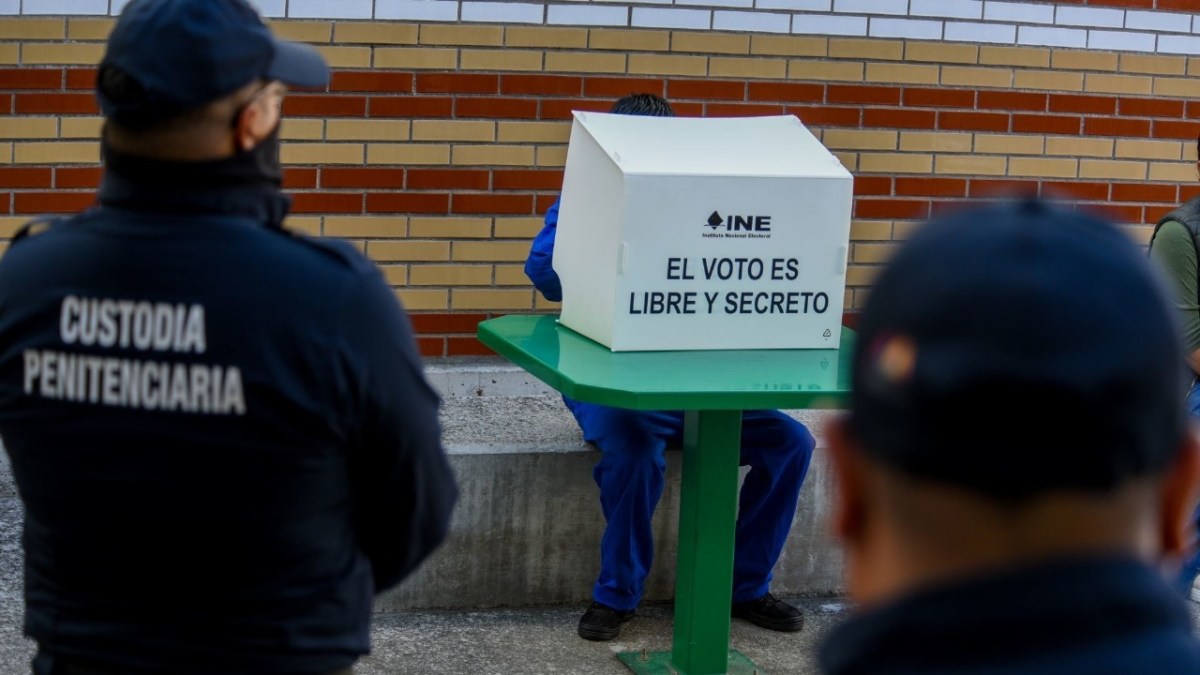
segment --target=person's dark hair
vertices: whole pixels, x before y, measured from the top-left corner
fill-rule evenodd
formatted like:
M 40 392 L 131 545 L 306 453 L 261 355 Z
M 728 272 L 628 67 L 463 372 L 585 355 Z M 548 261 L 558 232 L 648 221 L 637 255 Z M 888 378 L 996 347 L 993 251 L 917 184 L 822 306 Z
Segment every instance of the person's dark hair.
M 626 96 L 615 102 L 609 112 L 617 114 L 664 117 L 673 117 L 674 113 L 668 101 L 656 95 L 647 93 L 639 93 Z

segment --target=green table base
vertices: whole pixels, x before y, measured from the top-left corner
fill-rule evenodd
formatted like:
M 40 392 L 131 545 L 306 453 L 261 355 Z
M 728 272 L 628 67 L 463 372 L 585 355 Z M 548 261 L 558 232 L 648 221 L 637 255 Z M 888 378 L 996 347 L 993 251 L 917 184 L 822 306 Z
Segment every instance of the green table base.
M 618 654 L 618 659 L 632 671 L 640 675 L 679 675 L 684 672 L 678 669 L 673 665 L 670 652 L 623 652 Z M 721 672 L 727 675 L 766 675 L 764 671 L 755 666 L 751 660 L 736 650 L 729 650 L 728 655 L 728 669 Z

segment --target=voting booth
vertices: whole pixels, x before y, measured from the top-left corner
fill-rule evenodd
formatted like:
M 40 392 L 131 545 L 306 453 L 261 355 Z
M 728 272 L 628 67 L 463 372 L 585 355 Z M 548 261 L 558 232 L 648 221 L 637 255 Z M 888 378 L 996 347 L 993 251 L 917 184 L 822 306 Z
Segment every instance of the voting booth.
M 569 146 L 552 264 L 564 287 L 560 323 L 616 351 L 837 348 L 840 336 L 852 200 L 852 176 L 795 116 L 736 118 L 673 118 L 575 112 Z

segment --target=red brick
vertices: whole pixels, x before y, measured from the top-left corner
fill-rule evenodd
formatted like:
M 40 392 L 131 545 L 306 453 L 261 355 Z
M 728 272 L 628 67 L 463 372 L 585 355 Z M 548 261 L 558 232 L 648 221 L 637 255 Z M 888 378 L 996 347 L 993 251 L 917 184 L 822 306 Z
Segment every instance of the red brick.
M 1191 141 L 1195 141 L 1200 133 L 1200 122 L 1188 121 L 1177 121 L 1155 120 L 1153 124 L 1152 136 L 1156 138 L 1162 138 L 1183 139 Z
M 426 93 L 457 93 L 496 94 L 499 90 L 499 75 L 464 73 L 421 73 L 416 76 L 416 91 Z
M 450 197 L 449 193 L 369 193 L 366 200 L 366 212 L 371 213 L 430 213 L 445 214 L 449 212 Z
M 988 198 L 1016 196 L 1036 196 L 1038 192 L 1038 182 L 1027 180 L 995 179 L 977 179 L 970 179 L 968 190 L 968 196 L 974 198 Z
M 1076 116 L 1014 114 L 1012 120 L 1012 131 L 1016 133 L 1036 133 L 1067 134 L 1076 135 L 1080 133 L 1081 118 Z
M 535 209 L 535 213 L 540 215 L 546 213 L 558 198 L 558 194 L 542 194 L 536 196 Z
M 367 98 L 358 96 L 306 95 L 293 95 L 284 98 L 283 111 L 284 116 L 315 116 L 319 117 L 340 116 L 365 116 L 366 112 Z
M 562 186 L 563 170 L 502 170 L 496 169 L 493 174 L 494 189 L 501 190 L 557 190 Z
M 293 199 L 292 213 L 361 213 L 363 199 L 361 194 L 331 193 L 301 193 L 292 195 Z
M 11 114 L 13 106 L 13 95 L 9 94 L 0 94 L 0 115 Z
M 311 189 L 317 187 L 317 169 L 313 168 L 284 168 L 283 181 L 282 185 L 286 189 Z
M 1061 94 L 1050 94 L 1049 99 L 1049 111 L 1054 112 L 1067 112 L 1111 115 L 1116 113 L 1117 103 L 1117 98 L 1112 97 Z
M 892 192 L 892 179 L 889 177 L 865 176 L 859 176 L 854 178 L 853 187 L 853 192 L 855 196 L 867 195 L 876 196 L 890 196 Z
M 1090 136 L 1146 137 L 1150 135 L 1151 124 L 1149 120 L 1113 118 L 1109 117 L 1089 117 L 1084 120 L 1084 134 Z
M 1045 111 L 1047 107 L 1047 95 L 1034 93 L 990 91 L 979 91 L 977 108 L 984 109 L 1018 110 L 1035 111 Z
M 416 339 L 418 348 L 421 355 L 425 357 L 442 357 L 446 356 L 445 349 L 445 338 L 441 337 L 417 337 Z
M 1186 111 L 1183 116 L 1189 119 L 1194 119 L 1200 116 L 1200 102 L 1194 101 L 1190 101 L 1186 103 Z
M 419 334 L 450 333 L 464 333 L 475 334 L 479 323 L 487 319 L 487 314 L 467 314 L 431 313 L 429 314 L 411 314 L 410 318 L 415 332 Z
M 500 85 L 501 92 L 505 94 L 565 96 L 580 96 L 583 92 L 583 77 L 574 76 L 532 75 L 513 75 L 509 74 L 502 77 Z
M 672 100 L 682 99 L 721 100 L 731 100 L 738 101 L 745 100 L 746 83 L 740 81 L 718 80 L 668 80 L 668 97 Z
M 1197 10 L 1196 0 L 1157 0 L 1156 8 L 1162 10 L 1181 10 L 1193 12 Z M 1143 0 L 1135 6 L 1140 7 L 1145 7 L 1150 5 L 1141 4 L 1147 1 Z M 1136 0 L 1126 0 L 1133 3 Z
M 534 201 L 532 195 L 506 194 L 472 194 L 456 193 L 453 197 L 451 208 L 451 213 L 468 214 L 529 214 L 533 212 Z
M 500 119 L 536 119 L 538 112 L 538 101 L 533 98 L 520 99 L 516 98 L 460 98 L 455 99 L 455 113 L 456 117 L 473 118 Z
M 1161 220 L 1164 216 L 1175 208 L 1175 205 L 1148 205 L 1143 208 L 1144 216 L 1144 222 L 1149 223 L 1156 223 Z
M 434 169 L 408 169 L 407 185 L 408 189 L 465 189 L 486 190 L 489 186 L 489 172 L 485 170 Z
M 99 109 L 95 98 L 93 94 L 74 93 L 61 93 L 57 94 L 16 94 L 16 113 L 21 114 L 99 114 Z
M 903 104 L 907 107 L 932 107 L 973 108 L 975 104 L 976 92 L 968 90 L 917 88 L 904 88 L 903 93 Z
M 1111 186 L 1111 200 L 1119 202 L 1145 202 L 1176 203 L 1177 197 L 1177 189 L 1175 185 L 1150 184 L 1135 183 L 1123 184 L 1118 183 Z
M 55 169 L 55 187 L 60 189 L 67 188 L 99 188 L 104 171 L 99 167 L 80 167 L 66 168 L 60 167 Z
M 465 356 L 494 355 L 495 352 L 480 342 L 474 337 L 449 337 L 447 340 L 447 356 Z
M 942 200 L 931 202 L 930 218 L 941 218 L 958 211 L 964 210 L 978 204 L 971 200 Z
M 872 108 L 863 110 L 863 128 L 886 128 L 933 129 L 936 124 L 936 112 L 931 110 L 919 110 L 888 108 Z
M 896 194 L 908 196 L 957 197 L 966 196 L 967 192 L 967 181 L 963 179 L 933 178 L 916 177 L 897 177 L 895 187 Z
M 1184 116 L 1184 102 L 1179 100 L 1120 98 L 1118 102 L 1120 115 L 1126 117 L 1132 116 L 1163 117 L 1180 118 Z
M 808 102 L 818 103 L 824 101 L 825 91 L 824 85 L 799 83 L 752 82 L 748 86 L 748 100 L 755 101 Z
M 84 68 L 82 69 L 70 69 L 66 70 L 66 89 L 79 89 L 94 90 L 96 86 L 96 69 L 92 68 Z
M 704 104 L 697 102 L 678 102 L 672 104 L 672 109 L 677 116 L 688 117 L 701 117 L 704 113 Z
M 1155 0 L 1088 0 L 1086 4 L 1093 6 L 1102 6 L 1146 9 L 1153 8 Z M 1190 9 L 1195 9 L 1195 0 L 1189 0 L 1192 4 L 1188 5 Z M 1162 9 L 1162 4 L 1158 6 Z
M 0 188 L 51 188 L 53 184 L 53 173 L 51 168 L 16 168 L 0 167 Z
M 370 97 L 369 102 L 369 117 L 402 117 L 406 118 L 447 117 L 451 116 L 454 105 L 454 99 L 445 97 L 392 96 L 394 97 Z
M 785 112 L 783 105 L 715 103 L 706 103 L 705 108 L 705 117 L 741 117 L 760 116 L 781 115 Z
M 916 219 L 928 217 L 930 210 L 929 202 L 925 200 L 874 199 L 857 199 L 855 203 L 855 215 L 860 218 L 891 218 Z
M 827 90 L 827 100 L 831 103 L 847 103 L 870 104 L 899 105 L 901 89 L 894 87 L 886 87 L 851 85 L 841 85 L 829 84 Z
M 540 103 L 540 119 L 572 119 L 572 111 L 582 111 L 605 112 L 611 108 L 613 101 L 590 99 L 543 99 Z M 677 114 L 679 106 L 675 105 Z
M 939 111 L 938 128 L 946 130 L 995 131 L 1007 131 L 1009 127 L 1009 116 L 1001 113 L 959 112 Z
M 789 106 L 785 112 L 796 114 L 807 126 L 841 126 L 858 127 L 860 123 L 862 110 L 858 108 L 819 106 L 813 107 Z
M 63 71 L 59 69 L 29 68 L 17 68 L 9 69 L 0 69 L 0 88 L 7 90 L 42 90 L 49 89 L 58 90 L 62 88 L 63 80 Z
M 53 192 L 19 192 L 14 194 L 13 213 L 22 214 L 57 213 L 74 213 L 87 209 L 95 204 L 95 194 L 91 192 L 68 192 L 57 191 Z
M 335 71 L 332 75 L 330 85 L 330 91 L 382 92 L 411 93 L 414 79 L 412 73 L 392 72 Z
M 1143 222 L 1144 210 L 1142 206 L 1122 205 L 1117 205 L 1105 203 L 1090 203 L 1086 204 L 1076 203 L 1072 207 L 1079 211 L 1095 213 L 1101 216 L 1120 223 L 1129 224 L 1139 224 Z
M 1181 203 L 1200 195 L 1200 184 L 1188 183 L 1188 184 L 1179 184 L 1179 196 L 1178 201 Z
M 1077 181 L 1047 181 L 1042 184 L 1041 196 L 1051 198 L 1069 198 L 1078 200 L 1107 201 L 1109 192 L 1109 184 L 1105 183 Z
M 590 97 L 620 98 L 627 95 L 639 93 L 650 93 L 662 96 L 665 92 L 666 80 L 649 78 L 624 78 L 602 77 L 590 77 L 584 79 L 584 95 Z
M 320 176 L 321 188 L 403 188 L 405 184 L 405 170 L 401 168 L 357 168 L 323 167 Z

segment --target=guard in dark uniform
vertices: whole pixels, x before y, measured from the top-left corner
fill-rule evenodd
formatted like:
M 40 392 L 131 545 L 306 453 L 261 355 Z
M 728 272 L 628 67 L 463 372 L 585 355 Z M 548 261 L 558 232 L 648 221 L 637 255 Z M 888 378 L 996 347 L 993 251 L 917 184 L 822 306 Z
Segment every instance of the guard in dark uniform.
M 878 278 L 857 325 L 849 412 L 825 427 L 834 484 L 833 527 L 846 552 L 846 585 L 858 611 L 825 636 L 819 659 L 823 675 L 1195 675 L 1200 672 L 1200 648 L 1186 608 L 1163 574 L 1185 548 L 1184 520 L 1200 480 L 1200 446 L 1185 417 L 1181 342 L 1164 287 L 1140 247 L 1110 222 L 1045 201 L 1025 200 L 984 205 L 939 217 L 906 240 Z
M 61 222 L 41 221 L 23 231 L 0 262 L 0 430 L 25 507 L 26 633 L 38 643 L 34 673 L 308 674 L 345 672 L 367 649 L 373 596 L 403 579 L 444 537 L 457 491 L 439 440 L 438 398 L 424 378 L 407 317 L 376 268 L 348 245 L 299 237 L 281 228 L 290 202 L 280 191 L 278 133 L 283 85 L 323 86 L 329 69 L 315 50 L 275 39 L 246 0 L 133 0 L 117 22 L 98 72 L 106 170 L 97 208 Z

